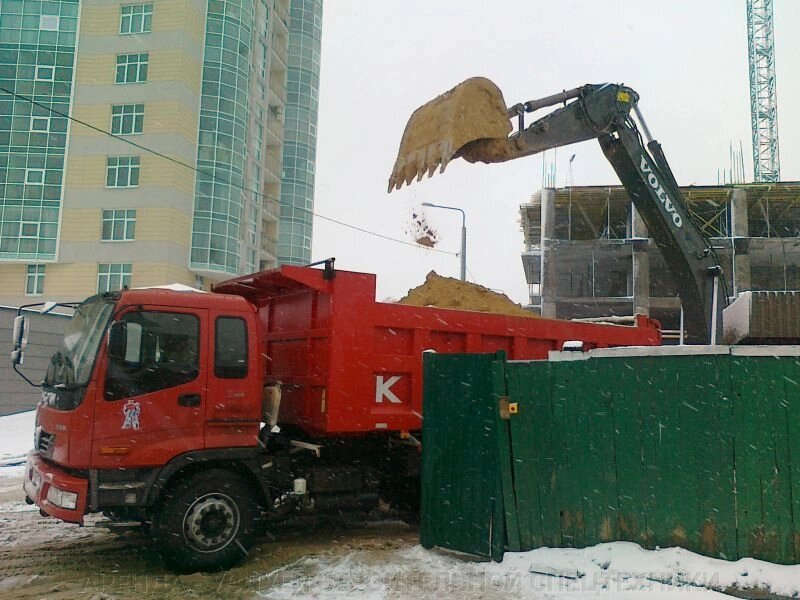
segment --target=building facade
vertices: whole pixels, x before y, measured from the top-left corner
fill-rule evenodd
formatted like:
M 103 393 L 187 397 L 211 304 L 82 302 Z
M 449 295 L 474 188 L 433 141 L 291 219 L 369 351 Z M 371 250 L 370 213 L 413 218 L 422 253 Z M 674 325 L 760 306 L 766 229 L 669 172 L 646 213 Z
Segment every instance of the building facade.
M 666 330 L 679 331 L 681 322 L 681 308 L 672 276 L 623 187 L 615 186 L 544 189 L 533 195 L 530 202 L 520 207 L 525 246 L 522 261 L 530 291 L 530 304 L 545 317 L 581 318 L 646 314 L 660 320 Z M 785 183 L 682 187 L 681 191 L 695 220 L 710 239 L 721 264 L 730 300 L 747 290 L 800 290 L 800 183 Z
M 35 301 L 40 296 L 58 300 L 77 300 L 99 291 L 176 282 L 202 287 L 237 274 L 277 266 L 279 204 L 289 36 L 289 0 L 115 0 L 1 0 L 0 5 L 0 279 L 0 304 L 16 305 Z
M 319 89 L 322 9 L 322 0 L 291 0 L 291 19 L 289 28 L 288 81 L 285 128 L 285 139 L 283 147 L 283 171 L 280 204 L 280 219 L 278 256 L 280 264 L 302 265 L 311 262 L 311 252 Z

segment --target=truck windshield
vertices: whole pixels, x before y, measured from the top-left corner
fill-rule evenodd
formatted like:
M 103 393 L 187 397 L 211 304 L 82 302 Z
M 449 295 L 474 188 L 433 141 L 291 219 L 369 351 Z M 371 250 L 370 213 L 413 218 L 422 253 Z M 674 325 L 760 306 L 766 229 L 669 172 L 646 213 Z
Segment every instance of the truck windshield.
M 44 382 L 46 386 L 82 386 L 88 383 L 93 367 L 99 344 L 113 311 L 114 303 L 99 297 L 94 297 L 79 305 L 71 319 L 60 348 L 52 358 Z

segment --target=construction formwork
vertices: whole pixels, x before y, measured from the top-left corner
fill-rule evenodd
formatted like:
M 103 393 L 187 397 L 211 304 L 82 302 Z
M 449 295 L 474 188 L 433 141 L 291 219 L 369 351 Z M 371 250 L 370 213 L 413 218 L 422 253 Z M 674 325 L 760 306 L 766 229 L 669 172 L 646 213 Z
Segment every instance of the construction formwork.
M 681 308 L 674 281 L 622 185 L 541 189 L 520 209 L 525 245 L 522 261 L 530 292 L 530 304 L 545 317 L 583 318 L 645 314 L 660 320 L 666 330 L 679 331 L 681 323 Z M 800 182 L 765 184 L 681 187 L 681 191 L 700 227 L 711 240 L 721 263 L 727 284 L 727 294 L 731 300 L 746 290 L 800 290 Z

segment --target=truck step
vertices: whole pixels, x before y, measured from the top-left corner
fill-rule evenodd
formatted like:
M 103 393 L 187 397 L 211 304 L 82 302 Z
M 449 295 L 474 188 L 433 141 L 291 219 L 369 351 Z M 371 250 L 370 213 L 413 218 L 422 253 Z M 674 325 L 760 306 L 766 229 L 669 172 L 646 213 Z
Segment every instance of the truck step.
M 140 528 L 143 524 L 141 521 L 124 521 L 104 520 L 94 522 L 94 527 L 106 528 L 110 530 L 117 531 Z

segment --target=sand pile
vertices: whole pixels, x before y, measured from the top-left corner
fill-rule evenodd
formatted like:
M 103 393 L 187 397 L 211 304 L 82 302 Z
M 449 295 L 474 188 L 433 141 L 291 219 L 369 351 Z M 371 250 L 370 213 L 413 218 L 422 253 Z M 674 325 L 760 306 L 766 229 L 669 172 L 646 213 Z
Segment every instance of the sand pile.
M 483 312 L 513 316 L 519 316 L 537 318 L 535 313 L 525 310 L 506 296 L 479 285 L 438 275 L 435 271 L 430 271 L 426 277 L 425 283 L 413 289 L 397 303 L 418 306 L 430 306 Z

